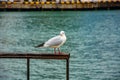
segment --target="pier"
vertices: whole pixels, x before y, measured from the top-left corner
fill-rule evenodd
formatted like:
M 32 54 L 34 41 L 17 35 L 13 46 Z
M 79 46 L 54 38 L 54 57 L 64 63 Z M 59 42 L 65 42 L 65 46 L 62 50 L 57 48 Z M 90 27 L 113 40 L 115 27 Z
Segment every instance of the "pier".
M 26 59 L 27 65 L 26 64 L 27 68 L 27 80 L 30 80 L 30 59 L 51 59 L 62 60 L 66 60 L 66 80 L 69 80 L 69 62 L 70 54 L 64 54 L 66 53 L 58 55 L 56 54 L 50 54 L 42 53 L 38 54 L 32 53 L 23 53 L 25 54 L 19 53 L 1 53 L 0 51 L 0 59 L 6 58 L 9 59 L 13 58 L 11 59 Z
M 5 2 L 0 2 L 0 10 L 2 11 L 13 10 L 17 11 L 16 10 L 20 11 L 25 10 L 23 11 L 32 10 L 94 10 L 99 9 L 97 10 L 102 9 L 120 9 L 120 0 L 108 0 L 110 1 L 102 0 L 94 2 L 88 1 L 77 1 L 79 0 L 75 1 L 73 0 L 71 1 L 65 1 L 67 2 L 62 1 L 58 2 L 52 1 L 48 1 L 44 2 L 40 1 L 32 1 L 28 2 L 30 1 L 18 2 L 9 2 L 11 1 Z

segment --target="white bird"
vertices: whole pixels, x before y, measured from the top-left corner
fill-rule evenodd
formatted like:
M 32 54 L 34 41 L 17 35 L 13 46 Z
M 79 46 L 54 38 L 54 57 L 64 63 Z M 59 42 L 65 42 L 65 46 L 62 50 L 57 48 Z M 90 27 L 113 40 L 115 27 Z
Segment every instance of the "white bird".
M 61 31 L 59 35 L 54 37 L 43 43 L 37 46 L 34 47 L 47 47 L 54 48 L 54 54 L 56 54 L 56 48 L 58 48 L 58 53 L 61 54 L 59 47 L 63 45 L 66 41 L 66 39 L 67 39 L 64 31 Z

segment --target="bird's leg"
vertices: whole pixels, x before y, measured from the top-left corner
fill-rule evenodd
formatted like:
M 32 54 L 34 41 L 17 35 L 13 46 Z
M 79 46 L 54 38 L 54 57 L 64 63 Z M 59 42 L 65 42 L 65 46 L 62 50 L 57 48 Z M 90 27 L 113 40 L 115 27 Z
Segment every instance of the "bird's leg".
M 56 48 L 54 48 L 54 54 L 56 54 Z
M 61 54 L 59 47 L 58 49 L 58 53 Z

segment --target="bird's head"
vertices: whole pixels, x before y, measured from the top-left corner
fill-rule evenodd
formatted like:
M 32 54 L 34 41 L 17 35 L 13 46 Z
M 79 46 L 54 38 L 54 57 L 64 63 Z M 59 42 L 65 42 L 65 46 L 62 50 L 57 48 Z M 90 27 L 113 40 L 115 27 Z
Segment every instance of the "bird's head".
M 60 33 L 61 36 L 65 35 L 65 33 L 66 32 L 62 31 Z

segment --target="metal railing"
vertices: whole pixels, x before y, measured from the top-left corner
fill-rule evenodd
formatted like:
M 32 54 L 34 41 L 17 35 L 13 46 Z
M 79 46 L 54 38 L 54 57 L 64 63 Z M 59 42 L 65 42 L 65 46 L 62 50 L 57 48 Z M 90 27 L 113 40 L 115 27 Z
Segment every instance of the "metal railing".
M 64 54 L 66 53 L 58 55 L 56 54 L 50 54 L 42 53 L 38 54 L 32 53 L 25 53 L 27 54 L 23 53 L 25 54 L 19 53 L 1 53 L 0 51 L 0 58 L 7 58 L 11 59 L 9 58 L 20 59 L 26 59 L 27 61 L 27 80 L 30 80 L 30 59 L 53 59 L 62 60 L 66 60 L 66 80 L 69 80 L 69 62 L 70 54 Z

